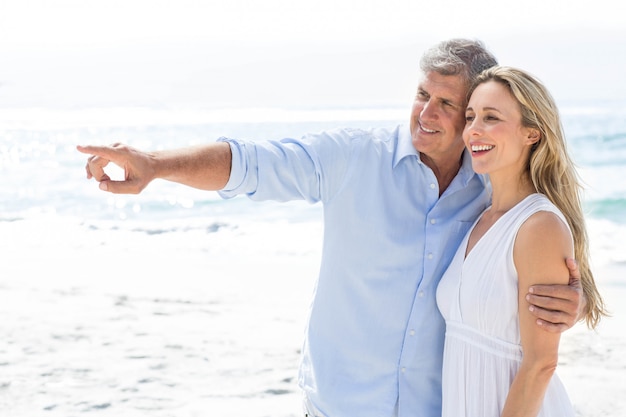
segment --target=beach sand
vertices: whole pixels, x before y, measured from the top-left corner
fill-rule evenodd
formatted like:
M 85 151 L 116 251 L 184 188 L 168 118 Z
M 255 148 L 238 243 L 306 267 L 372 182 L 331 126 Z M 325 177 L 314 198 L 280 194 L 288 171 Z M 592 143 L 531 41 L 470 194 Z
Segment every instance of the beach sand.
M 0 342 L 0 414 L 13 417 L 70 416 L 95 413 L 99 416 L 213 416 L 228 417 L 255 416 L 290 417 L 300 416 L 300 394 L 297 385 L 297 371 L 302 337 L 320 254 L 321 226 L 316 223 L 302 223 L 279 226 L 258 224 L 212 232 L 196 230 L 157 234 L 133 231 L 98 229 L 86 224 L 47 224 L 43 218 L 40 222 L 6 222 L 1 225 L 3 235 L 0 250 L 7 259 L 0 282 L 0 320 L 4 334 Z M 614 316 L 605 320 L 597 331 L 588 331 L 582 323 L 563 335 L 558 371 L 580 416 L 626 416 L 626 335 L 623 330 L 626 319 L 626 264 L 610 263 L 596 269 L 599 285 Z M 64 245 L 58 245 L 60 232 Z
M 316 226 L 303 225 L 302 237 L 310 230 L 318 236 L 297 246 L 290 239 L 264 245 L 263 239 L 273 234 L 269 226 L 248 227 L 248 233 L 236 229 L 210 233 L 203 231 L 155 234 L 117 230 L 94 230 L 83 225 L 49 224 L 43 218 L 40 222 L 0 224 L 3 236 L 0 249 L 6 262 L 0 281 L 0 319 L 3 336 L 0 340 L 0 414 L 13 417 L 70 416 L 95 413 L 99 416 L 265 416 L 292 417 L 300 415 L 300 395 L 296 379 L 305 320 L 317 269 L 318 253 L 308 249 L 321 240 Z

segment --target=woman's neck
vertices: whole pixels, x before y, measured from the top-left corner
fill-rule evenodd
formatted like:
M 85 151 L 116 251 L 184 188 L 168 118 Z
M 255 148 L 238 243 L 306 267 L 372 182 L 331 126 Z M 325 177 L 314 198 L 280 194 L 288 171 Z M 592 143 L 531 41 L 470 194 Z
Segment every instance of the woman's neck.
M 525 198 L 532 194 L 537 192 L 528 175 L 514 175 L 507 178 L 499 175 L 494 175 L 490 174 L 490 180 L 492 188 L 492 200 L 491 211 L 495 213 L 499 212 L 503 213 L 511 209 Z

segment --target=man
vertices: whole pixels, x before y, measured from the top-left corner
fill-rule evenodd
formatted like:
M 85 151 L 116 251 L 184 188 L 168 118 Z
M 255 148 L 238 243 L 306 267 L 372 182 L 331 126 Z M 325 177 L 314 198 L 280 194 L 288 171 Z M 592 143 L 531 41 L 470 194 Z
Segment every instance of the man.
M 435 292 L 440 278 L 469 227 L 489 203 L 488 183 L 473 171 L 461 137 L 465 122 L 466 93 L 471 82 L 482 70 L 497 64 L 495 59 L 480 42 L 458 39 L 442 42 L 426 52 L 421 61 L 421 77 L 410 120 L 410 127 L 400 126 L 393 131 L 340 129 L 296 139 L 250 143 L 221 138 L 218 142 L 192 148 L 146 153 L 123 145 L 78 147 L 79 151 L 92 155 L 87 162 L 87 177 L 99 180 L 101 189 L 115 193 L 138 193 L 157 177 L 205 190 L 219 190 L 224 198 L 244 193 L 254 200 L 304 200 L 324 203 L 324 241 L 320 272 L 307 328 L 299 381 L 305 395 L 305 413 L 310 416 L 345 417 L 437 416 L 441 410 L 441 376 L 444 324 L 435 303 Z M 570 264 L 574 281 L 570 286 L 538 287 L 528 296 L 539 324 L 549 331 L 564 331 L 577 321 L 581 290 L 575 266 Z M 111 181 L 102 169 L 111 161 L 126 169 L 125 181 Z

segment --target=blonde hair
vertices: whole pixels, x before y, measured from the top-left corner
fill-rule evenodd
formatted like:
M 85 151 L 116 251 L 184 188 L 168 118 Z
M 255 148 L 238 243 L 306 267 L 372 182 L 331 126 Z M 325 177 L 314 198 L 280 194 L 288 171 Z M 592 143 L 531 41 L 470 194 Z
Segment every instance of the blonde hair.
M 573 234 L 574 246 L 574 254 L 579 266 L 583 291 L 587 301 L 584 317 L 588 328 L 595 328 L 602 317 L 607 315 L 605 304 L 597 288 L 590 268 L 588 239 L 580 196 L 581 186 L 574 164 L 568 154 L 558 109 L 552 96 L 540 81 L 526 72 L 511 67 L 497 66 L 483 71 L 478 77 L 469 92 L 468 98 L 478 85 L 490 81 L 496 81 L 507 87 L 520 106 L 523 126 L 540 131 L 540 139 L 532 146 L 527 168 L 529 176 L 537 192 L 544 194 L 564 215 Z

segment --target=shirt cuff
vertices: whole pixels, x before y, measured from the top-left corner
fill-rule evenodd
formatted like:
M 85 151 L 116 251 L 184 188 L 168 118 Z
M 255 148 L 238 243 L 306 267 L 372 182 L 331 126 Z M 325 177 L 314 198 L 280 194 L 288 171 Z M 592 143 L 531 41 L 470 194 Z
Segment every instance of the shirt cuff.
M 216 142 L 227 142 L 230 146 L 232 158 L 231 161 L 231 169 L 229 179 L 227 183 L 222 190 L 217 192 L 224 198 L 228 198 L 233 197 L 242 191 L 238 190 L 242 185 L 244 181 L 247 169 L 244 145 L 234 140 L 223 137 L 220 137 Z

